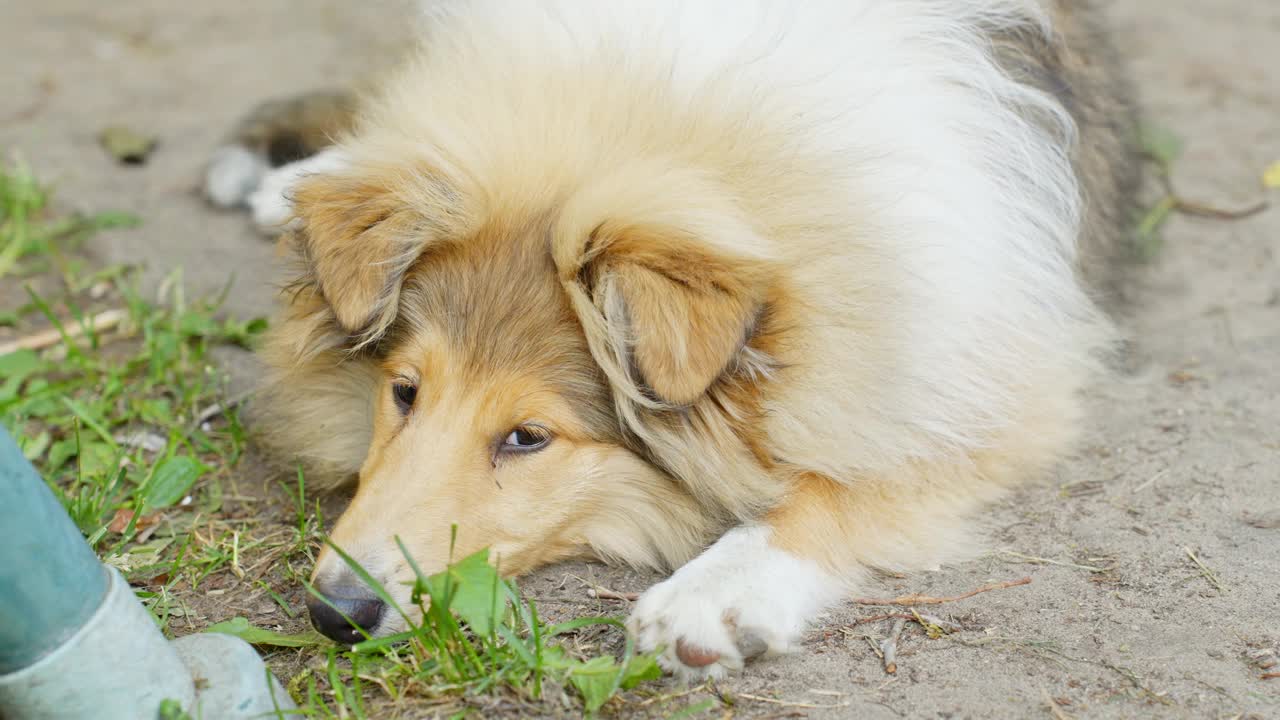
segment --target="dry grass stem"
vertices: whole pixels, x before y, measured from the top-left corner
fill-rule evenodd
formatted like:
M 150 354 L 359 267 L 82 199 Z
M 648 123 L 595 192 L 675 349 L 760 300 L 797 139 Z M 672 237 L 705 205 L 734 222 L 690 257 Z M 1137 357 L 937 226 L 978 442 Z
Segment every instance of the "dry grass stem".
M 854 598 L 853 603 L 864 605 L 894 605 L 907 606 L 937 604 L 953 602 L 965 599 L 981 593 L 1028 584 L 1033 581 L 1029 576 L 1019 579 L 986 585 L 961 595 L 946 597 L 935 597 L 916 594 L 910 594 L 891 599 L 869 598 Z
M 1190 547 L 1184 547 L 1183 550 L 1188 557 L 1195 565 L 1210 584 L 1220 592 L 1226 593 L 1226 588 L 1214 572 L 1210 569 L 1201 561 Z
M 834 704 L 816 704 L 800 702 L 786 701 L 744 693 L 736 693 L 732 696 L 736 698 L 742 698 L 787 707 L 810 709 L 831 709 L 847 707 L 849 703 L 848 701 Z
M 1111 568 L 1104 568 L 1095 566 L 1085 565 L 1028 555 L 1008 550 L 1001 550 L 1000 553 L 1012 557 L 1016 558 L 1024 562 L 1034 564 L 1048 564 L 1085 570 L 1090 572 L 1099 573 L 1107 572 Z
M 1048 707 L 1050 713 L 1055 720 L 1073 720 L 1072 716 L 1069 715 L 1060 709 L 1058 705 L 1050 695 L 1047 690 L 1042 688 L 1042 692 L 1044 700 Z
M 129 316 L 125 309 L 110 309 L 92 316 L 87 323 L 68 323 L 64 328 L 66 339 L 75 339 L 91 332 L 95 334 L 115 328 Z M 41 350 L 59 344 L 63 339 L 63 332 L 56 328 L 51 328 L 0 345 L 0 356 L 23 350 Z

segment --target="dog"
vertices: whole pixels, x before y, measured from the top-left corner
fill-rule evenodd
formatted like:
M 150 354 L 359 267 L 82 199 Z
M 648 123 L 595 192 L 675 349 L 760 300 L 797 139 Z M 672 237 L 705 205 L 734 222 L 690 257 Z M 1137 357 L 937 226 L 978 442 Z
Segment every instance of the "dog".
M 641 596 L 628 622 L 640 645 L 682 678 L 721 677 L 754 656 L 789 651 L 809 623 L 877 571 L 916 572 L 970 556 L 980 546 L 974 518 L 985 504 L 1043 472 L 1069 451 L 1083 419 L 1077 395 L 1105 365 L 1116 334 L 1100 299 L 1117 295 L 1136 180 L 1131 93 L 1095 8 L 1081 0 L 651 0 L 507 2 L 440 2 L 425 8 L 419 47 L 358 100 L 337 91 L 272 104 L 251 116 L 209 166 L 206 190 L 215 204 L 250 205 L 259 224 L 279 230 L 299 269 L 262 351 L 269 373 L 258 409 L 266 443 L 332 484 L 356 480 L 356 493 L 331 536 L 406 608 L 413 571 L 396 538 L 426 573 L 486 546 L 508 576 L 581 557 L 675 572 Z M 393 634 L 406 627 L 328 548 L 318 556 L 313 585 L 331 602 L 310 604 L 314 625 L 338 641 Z

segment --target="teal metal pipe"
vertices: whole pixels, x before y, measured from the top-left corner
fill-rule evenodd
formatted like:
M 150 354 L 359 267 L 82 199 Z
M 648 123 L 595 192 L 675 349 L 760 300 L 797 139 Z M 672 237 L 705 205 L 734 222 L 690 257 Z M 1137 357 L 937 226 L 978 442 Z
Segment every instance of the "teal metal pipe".
M 59 647 L 80 629 L 103 602 L 107 587 L 107 573 L 45 482 L 41 480 L 6 430 L 0 426 L 0 530 L 4 535 L 0 547 L 0 675 L 25 668 Z

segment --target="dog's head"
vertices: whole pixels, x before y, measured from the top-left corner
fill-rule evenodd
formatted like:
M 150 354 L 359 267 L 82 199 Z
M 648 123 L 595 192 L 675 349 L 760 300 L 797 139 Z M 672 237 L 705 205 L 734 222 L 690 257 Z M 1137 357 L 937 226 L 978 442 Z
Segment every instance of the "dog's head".
M 709 389 L 725 383 L 741 392 L 758 368 L 748 342 L 767 302 L 764 264 L 728 247 L 750 247 L 750 232 L 730 212 L 680 211 L 699 202 L 670 178 L 623 177 L 526 213 L 517 208 L 480 208 L 451 186 L 399 168 L 353 168 L 306 179 L 293 192 L 299 225 L 291 241 L 305 267 L 285 323 L 274 332 L 297 366 L 322 365 L 292 397 L 276 388 L 273 403 L 307 402 L 309 417 L 294 416 L 294 436 L 315 427 L 318 436 L 363 451 L 355 496 L 330 537 L 406 607 L 413 571 L 396 538 L 426 573 L 486 546 L 504 574 L 514 575 L 566 557 L 592 555 L 659 567 L 680 564 L 700 548 L 726 515 L 699 505 L 699 491 L 680 481 L 680 455 L 692 453 L 671 438 L 691 436 L 736 456 L 748 453 L 704 418 L 708 403 L 722 414 L 734 400 L 732 390 L 708 399 Z M 338 555 L 325 549 L 318 558 L 314 585 L 354 620 L 378 635 L 402 630 L 403 620 L 376 602 Z M 317 625 L 338 639 L 359 636 L 319 601 L 312 606 Z M 358 411 L 342 410 L 343 402 L 365 403 Z M 740 233 L 732 244 L 717 233 Z M 749 413 L 735 412 L 738 421 L 750 423 Z

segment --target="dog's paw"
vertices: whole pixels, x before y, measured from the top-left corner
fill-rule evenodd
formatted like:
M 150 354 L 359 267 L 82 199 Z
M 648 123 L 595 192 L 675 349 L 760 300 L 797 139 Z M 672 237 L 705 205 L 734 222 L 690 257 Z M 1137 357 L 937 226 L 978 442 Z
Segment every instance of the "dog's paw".
M 739 527 L 727 533 L 709 549 L 641 596 L 628 622 L 642 652 L 662 648 L 658 663 L 685 681 L 719 677 L 742 668 L 745 661 L 756 656 L 790 651 L 813 616 L 839 596 L 841 583 L 815 563 L 769 546 L 768 527 Z
M 268 235 L 284 230 L 293 215 L 292 190 L 305 176 L 339 171 L 348 166 L 347 156 L 338 148 L 330 147 L 308 158 L 273 169 L 264 175 L 258 187 L 248 196 L 247 201 L 254 221 L 260 231 Z
M 221 148 L 214 153 L 206 170 L 204 185 L 205 195 L 216 208 L 233 208 L 247 204 L 248 197 L 259 187 L 263 177 L 269 170 L 266 160 L 244 147 L 233 145 Z

